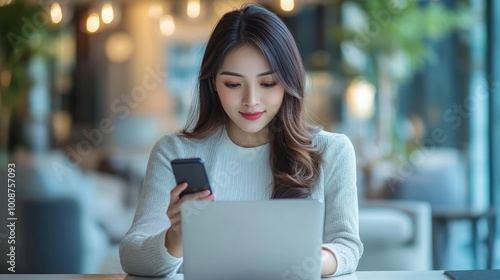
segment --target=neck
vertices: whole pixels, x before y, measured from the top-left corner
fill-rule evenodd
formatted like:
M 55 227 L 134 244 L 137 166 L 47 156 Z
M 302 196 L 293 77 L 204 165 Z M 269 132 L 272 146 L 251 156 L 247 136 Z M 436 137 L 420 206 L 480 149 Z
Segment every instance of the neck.
M 269 143 L 269 134 L 268 129 L 269 128 L 265 127 L 258 132 L 254 133 L 250 133 L 244 132 L 238 129 L 233 128 L 231 125 L 227 125 L 226 127 L 228 135 L 232 142 L 239 146 L 244 147 L 254 147 L 263 145 Z

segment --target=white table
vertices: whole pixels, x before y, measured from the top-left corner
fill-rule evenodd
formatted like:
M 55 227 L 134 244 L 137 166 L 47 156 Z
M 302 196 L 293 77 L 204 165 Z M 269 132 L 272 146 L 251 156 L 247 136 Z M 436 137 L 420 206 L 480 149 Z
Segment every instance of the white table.
M 449 280 L 449 278 L 443 274 L 443 271 L 360 271 L 352 274 L 331 278 L 326 278 L 324 279 L 337 280 Z M 159 280 L 163 279 L 178 280 L 183 280 L 183 275 L 179 274 L 172 278 L 149 278 L 139 277 L 122 274 L 116 274 L 98 275 L 94 274 L 86 275 L 51 275 L 47 274 L 33 275 L 0 274 L 0 280 L 35 280 L 39 279 L 46 280 L 120 280 L 129 280 L 152 279 Z

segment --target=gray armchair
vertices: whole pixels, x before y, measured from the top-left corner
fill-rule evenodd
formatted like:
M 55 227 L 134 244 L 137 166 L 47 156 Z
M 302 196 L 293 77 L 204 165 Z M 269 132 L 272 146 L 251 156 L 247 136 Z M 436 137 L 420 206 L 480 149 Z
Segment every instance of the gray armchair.
M 429 203 L 420 201 L 373 200 L 360 203 L 359 215 L 360 233 L 360 238 L 364 244 L 365 250 L 358 266 L 358 270 L 432 270 L 432 225 L 431 208 Z

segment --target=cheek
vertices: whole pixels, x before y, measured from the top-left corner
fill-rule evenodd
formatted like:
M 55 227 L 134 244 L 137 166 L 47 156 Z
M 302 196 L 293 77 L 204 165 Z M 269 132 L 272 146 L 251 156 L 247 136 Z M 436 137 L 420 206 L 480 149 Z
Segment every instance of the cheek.
M 221 102 L 224 107 L 233 105 L 237 100 L 236 99 L 234 95 L 229 93 L 224 90 L 220 90 L 219 92 L 218 90 L 218 95 Z
M 284 91 L 277 91 L 270 95 L 269 94 L 268 104 L 274 106 L 280 107 L 283 102 L 285 94 Z

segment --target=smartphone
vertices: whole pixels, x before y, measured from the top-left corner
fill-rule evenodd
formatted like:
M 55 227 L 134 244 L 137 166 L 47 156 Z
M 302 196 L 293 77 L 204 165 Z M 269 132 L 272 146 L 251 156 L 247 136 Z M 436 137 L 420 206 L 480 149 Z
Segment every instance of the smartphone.
M 202 191 L 209 190 L 212 195 L 212 193 L 207 174 L 205 169 L 203 160 L 200 158 L 185 158 L 181 159 L 177 159 L 170 161 L 177 185 L 183 182 L 187 182 L 188 186 L 179 196 L 180 198 L 185 195 Z

